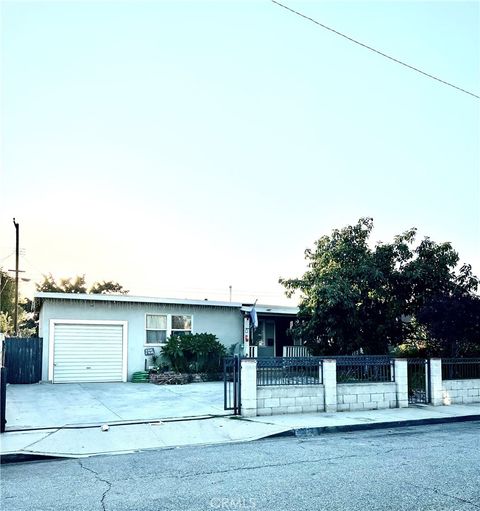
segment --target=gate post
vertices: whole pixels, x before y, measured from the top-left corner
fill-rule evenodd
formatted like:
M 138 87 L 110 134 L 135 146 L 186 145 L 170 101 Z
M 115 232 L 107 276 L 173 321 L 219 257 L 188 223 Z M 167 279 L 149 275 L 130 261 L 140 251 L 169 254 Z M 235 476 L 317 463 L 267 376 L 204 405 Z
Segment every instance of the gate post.
M 397 407 L 400 408 L 404 407 L 408 407 L 408 363 L 406 359 L 394 359 L 394 376 L 395 380 L 396 392 Z
M 323 359 L 323 378 L 324 392 L 325 408 L 325 412 L 337 412 L 337 390 L 336 359 Z
M 241 390 L 241 415 L 245 417 L 253 417 L 257 415 L 257 363 L 256 359 L 240 359 L 241 367 L 240 376 L 241 380 L 240 382 Z
M 434 406 L 438 406 L 443 405 L 443 390 L 442 371 L 442 367 L 441 358 L 430 358 L 430 394 L 431 404 Z

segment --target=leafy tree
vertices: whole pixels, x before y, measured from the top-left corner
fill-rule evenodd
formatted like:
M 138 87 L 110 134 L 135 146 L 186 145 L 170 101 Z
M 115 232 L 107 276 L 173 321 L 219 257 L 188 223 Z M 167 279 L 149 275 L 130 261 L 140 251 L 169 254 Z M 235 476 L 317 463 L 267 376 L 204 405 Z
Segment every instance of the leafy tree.
M 117 282 L 113 281 L 100 281 L 93 284 L 90 289 L 88 293 L 97 294 L 128 294 L 129 291 L 123 288 L 123 286 Z
M 377 243 L 372 249 L 368 242 L 373 226 L 372 218 L 362 218 L 355 225 L 333 230 L 331 235 L 321 237 L 315 244 L 315 248 L 304 251 L 309 269 L 299 278 L 279 280 L 290 298 L 296 292 L 300 293 L 299 315 L 290 333 L 312 348 L 313 353 L 332 355 L 359 352 L 375 354 L 387 353 L 390 347 L 400 344 L 415 334 L 418 323 L 411 321 L 422 307 L 436 296 L 458 292 L 469 294 L 476 289 L 478 282 L 468 265 L 463 265 L 458 274 L 454 272 L 460 258 L 449 243 L 438 244 L 425 237 L 415 248 L 416 228 L 395 237 L 392 243 Z
M 0 269 L 0 312 L 4 313 L 12 317 L 13 317 L 14 313 L 15 303 L 15 280 L 9 275 L 4 271 Z
M 480 297 L 472 295 L 455 293 L 457 294 L 436 296 L 424 305 L 418 313 L 418 320 L 426 329 L 429 338 L 426 344 L 426 355 L 432 354 L 438 356 L 454 357 L 465 356 L 480 356 Z
M 60 279 L 59 283 L 51 274 L 43 275 L 44 281 L 36 284 L 37 291 L 48 292 L 73 293 L 108 294 L 112 294 L 116 293 L 121 294 L 127 294 L 129 290 L 125 290 L 118 282 L 112 281 L 106 281 L 96 282 L 87 290 L 85 275 L 82 275 L 72 278 Z
M 37 283 L 36 286 L 37 291 L 46 292 L 73 293 L 87 293 L 87 289 L 85 279 L 85 275 L 77 276 L 73 278 L 60 279 L 59 283 L 57 283 L 56 279 L 50 274 L 47 275 L 43 275 L 44 280 L 41 283 Z
M 0 332 L 10 335 L 14 335 L 14 322 L 13 322 L 15 307 L 15 279 L 10 276 L 5 272 L 0 269 Z M 36 326 L 31 311 L 31 301 L 25 298 L 20 297 L 18 307 L 18 334 L 22 337 L 28 337 L 34 335 L 36 331 Z
M 2 311 L 1 313 L 0 311 L 0 333 L 9 334 L 13 332 L 14 327 L 13 323 L 13 319 L 12 317 L 8 315 L 8 313 Z

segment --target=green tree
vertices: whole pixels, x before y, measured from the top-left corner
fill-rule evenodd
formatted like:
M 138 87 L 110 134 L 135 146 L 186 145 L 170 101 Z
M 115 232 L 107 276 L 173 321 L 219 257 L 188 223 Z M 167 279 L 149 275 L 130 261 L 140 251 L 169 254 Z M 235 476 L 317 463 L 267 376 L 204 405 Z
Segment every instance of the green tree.
M 392 243 L 377 243 L 373 248 L 368 244 L 373 225 L 372 218 L 362 218 L 355 225 L 333 230 L 331 235 L 321 237 L 315 244 L 315 248 L 304 251 L 309 267 L 301 278 L 280 279 L 288 297 L 300 292 L 299 315 L 290 333 L 310 346 L 315 354 L 351 354 L 360 350 L 364 353 L 376 354 L 387 353 L 390 347 L 400 344 L 414 336 L 418 323 L 411 320 L 428 301 L 441 294 L 446 295 L 460 291 L 469 295 L 478 286 L 478 279 L 472 275 L 470 266 L 464 265 L 457 274 L 455 269 L 460 259 L 449 243 L 438 244 L 426 238 L 415 247 L 416 228 L 395 237 Z
M 37 291 L 46 292 L 75 293 L 87 293 L 87 289 L 85 279 L 85 275 L 81 275 L 71 278 L 60 279 L 58 283 L 51 273 L 47 275 L 43 275 L 44 281 L 36 284 Z
M 14 313 L 15 301 L 15 280 L 4 271 L 0 269 L 0 312 L 1 312 L 13 318 Z
M 89 290 L 89 293 L 96 294 L 128 294 L 129 292 L 128 290 L 124 289 L 122 285 L 117 282 L 113 281 L 98 281 L 93 284 Z
M 10 335 L 14 335 L 14 326 L 13 322 L 15 306 L 15 280 L 5 272 L 0 269 L 0 332 Z M 18 334 L 22 337 L 29 337 L 35 334 L 36 330 L 36 324 L 32 312 L 31 301 L 20 296 L 18 310 Z
M 431 355 L 448 357 L 471 356 L 480 356 L 480 297 L 469 294 L 454 293 L 456 294 L 438 295 L 427 302 L 420 310 L 418 314 L 418 321 L 425 327 L 428 337 L 425 346 L 425 355 Z
M 46 275 L 43 275 L 43 282 L 35 284 L 37 291 L 46 292 L 73 293 L 79 293 L 84 294 L 88 293 L 93 294 L 128 294 L 128 290 L 124 289 L 122 285 L 114 281 L 101 281 L 95 282 L 88 290 L 86 282 L 85 275 L 81 275 L 74 277 L 61 279 L 58 281 L 50 274 Z

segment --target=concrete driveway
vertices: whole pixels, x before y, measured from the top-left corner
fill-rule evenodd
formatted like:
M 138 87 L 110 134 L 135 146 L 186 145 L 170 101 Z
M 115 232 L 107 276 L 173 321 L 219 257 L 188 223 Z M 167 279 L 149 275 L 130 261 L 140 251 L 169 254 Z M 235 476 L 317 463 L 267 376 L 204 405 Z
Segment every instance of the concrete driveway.
M 223 406 L 223 382 L 206 382 L 181 385 L 156 385 L 152 384 L 116 383 L 51 384 L 43 383 L 28 385 L 8 385 L 6 406 L 7 430 L 62 427 L 67 425 L 98 424 L 128 421 L 136 421 L 209 415 L 226 415 Z

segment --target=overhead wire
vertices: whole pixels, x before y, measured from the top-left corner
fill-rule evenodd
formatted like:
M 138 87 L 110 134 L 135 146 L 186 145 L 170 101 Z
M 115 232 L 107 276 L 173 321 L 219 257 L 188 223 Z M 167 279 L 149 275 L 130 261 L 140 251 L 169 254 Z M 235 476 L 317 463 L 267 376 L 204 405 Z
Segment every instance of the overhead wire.
M 378 54 L 390 60 L 417 72 L 421 74 L 455 89 L 478 99 L 480 99 L 480 96 L 476 94 L 426 72 L 420 69 L 389 55 L 374 48 L 351 37 L 318 21 L 275 0 L 271 0 L 271 2 L 297 15 L 314 23 L 319 26 L 340 36 L 354 43 Z

